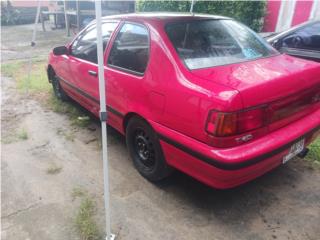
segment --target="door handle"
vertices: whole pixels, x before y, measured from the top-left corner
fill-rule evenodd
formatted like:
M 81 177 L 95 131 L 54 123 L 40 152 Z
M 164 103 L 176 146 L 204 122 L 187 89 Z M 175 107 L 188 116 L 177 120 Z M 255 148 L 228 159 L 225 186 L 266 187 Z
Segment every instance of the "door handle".
M 95 76 L 97 76 L 97 72 L 90 70 L 88 72 L 89 75 L 97 77 Z

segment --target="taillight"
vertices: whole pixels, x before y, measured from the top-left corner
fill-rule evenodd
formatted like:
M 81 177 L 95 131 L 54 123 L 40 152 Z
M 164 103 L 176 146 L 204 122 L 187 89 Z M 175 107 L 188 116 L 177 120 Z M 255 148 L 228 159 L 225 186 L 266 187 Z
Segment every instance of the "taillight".
M 209 112 L 205 127 L 205 131 L 208 133 L 207 138 L 210 145 L 223 148 L 236 146 L 238 145 L 263 136 L 269 132 L 271 132 L 287 125 L 311 113 L 319 108 L 320 104 L 320 88 L 316 86 L 314 87 L 285 97 L 276 101 L 252 108 L 241 110 L 234 112 L 224 112 L 213 110 Z
M 237 135 L 250 131 L 260 128 L 265 126 L 265 119 L 266 108 L 264 107 L 257 108 L 243 111 L 228 113 L 224 112 L 212 111 L 209 114 L 206 126 L 206 131 L 210 134 L 219 137 L 223 137 Z

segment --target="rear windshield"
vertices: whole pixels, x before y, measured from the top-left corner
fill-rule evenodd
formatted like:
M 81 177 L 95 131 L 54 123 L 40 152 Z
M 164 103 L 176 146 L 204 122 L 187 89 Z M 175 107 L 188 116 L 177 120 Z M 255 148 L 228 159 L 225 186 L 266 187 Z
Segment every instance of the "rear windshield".
M 197 69 L 229 64 L 236 63 L 271 56 L 277 54 L 277 51 L 272 48 L 268 43 L 247 27 L 233 20 L 193 20 L 195 21 L 170 23 L 166 27 L 166 31 L 178 54 L 185 64 L 190 69 Z

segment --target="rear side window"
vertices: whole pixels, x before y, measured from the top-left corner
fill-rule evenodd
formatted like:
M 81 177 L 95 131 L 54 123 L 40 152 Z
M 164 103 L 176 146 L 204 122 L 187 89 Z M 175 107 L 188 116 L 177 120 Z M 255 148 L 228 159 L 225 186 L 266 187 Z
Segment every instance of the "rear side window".
M 300 29 L 284 38 L 283 41 L 282 47 L 295 48 L 300 48 L 309 50 L 313 50 L 320 51 L 320 22 L 319 22 Z
M 108 60 L 108 64 L 115 67 L 120 68 L 124 70 L 128 70 L 135 73 L 142 74 L 145 72 L 148 63 L 149 55 L 149 41 L 148 30 L 144 26 L 136 24 L 125 23 L 122 27 L 117 36 L 113 44 Z
M 97 63 L 97 48 L 96 27 L 95 25 L 91 27 L 90 27 L 77 38 L 72 45 L 71 50 L 71 54 L 75 57 L 89 61 L 95 63 Z M 102 26 L 103 48 L 104 51 L 108 43 L 112 33 L 115 29 L 118 23 L 114 22 L 109 22 L 111 23 L 103 23 Z

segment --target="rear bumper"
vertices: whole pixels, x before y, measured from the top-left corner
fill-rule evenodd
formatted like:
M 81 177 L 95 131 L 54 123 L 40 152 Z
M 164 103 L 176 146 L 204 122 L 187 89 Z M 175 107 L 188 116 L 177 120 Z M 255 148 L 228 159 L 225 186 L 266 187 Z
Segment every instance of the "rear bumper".
M 221 149 L 212 147 L 154 122 L 150 122 L 158 134 L 164 154 L 168 164 L 192 176 L 202 182 L 210 186 L 223 189 L 227 188 L 231 188 L 249 181 L 265 173 L 278 166 L 282 163 L 282 159 L 288 152 L 291 145 L 303 138 L 307 146 L 320 132 L 320 109 L 301 119 L 252 142 L 237 147 Z

